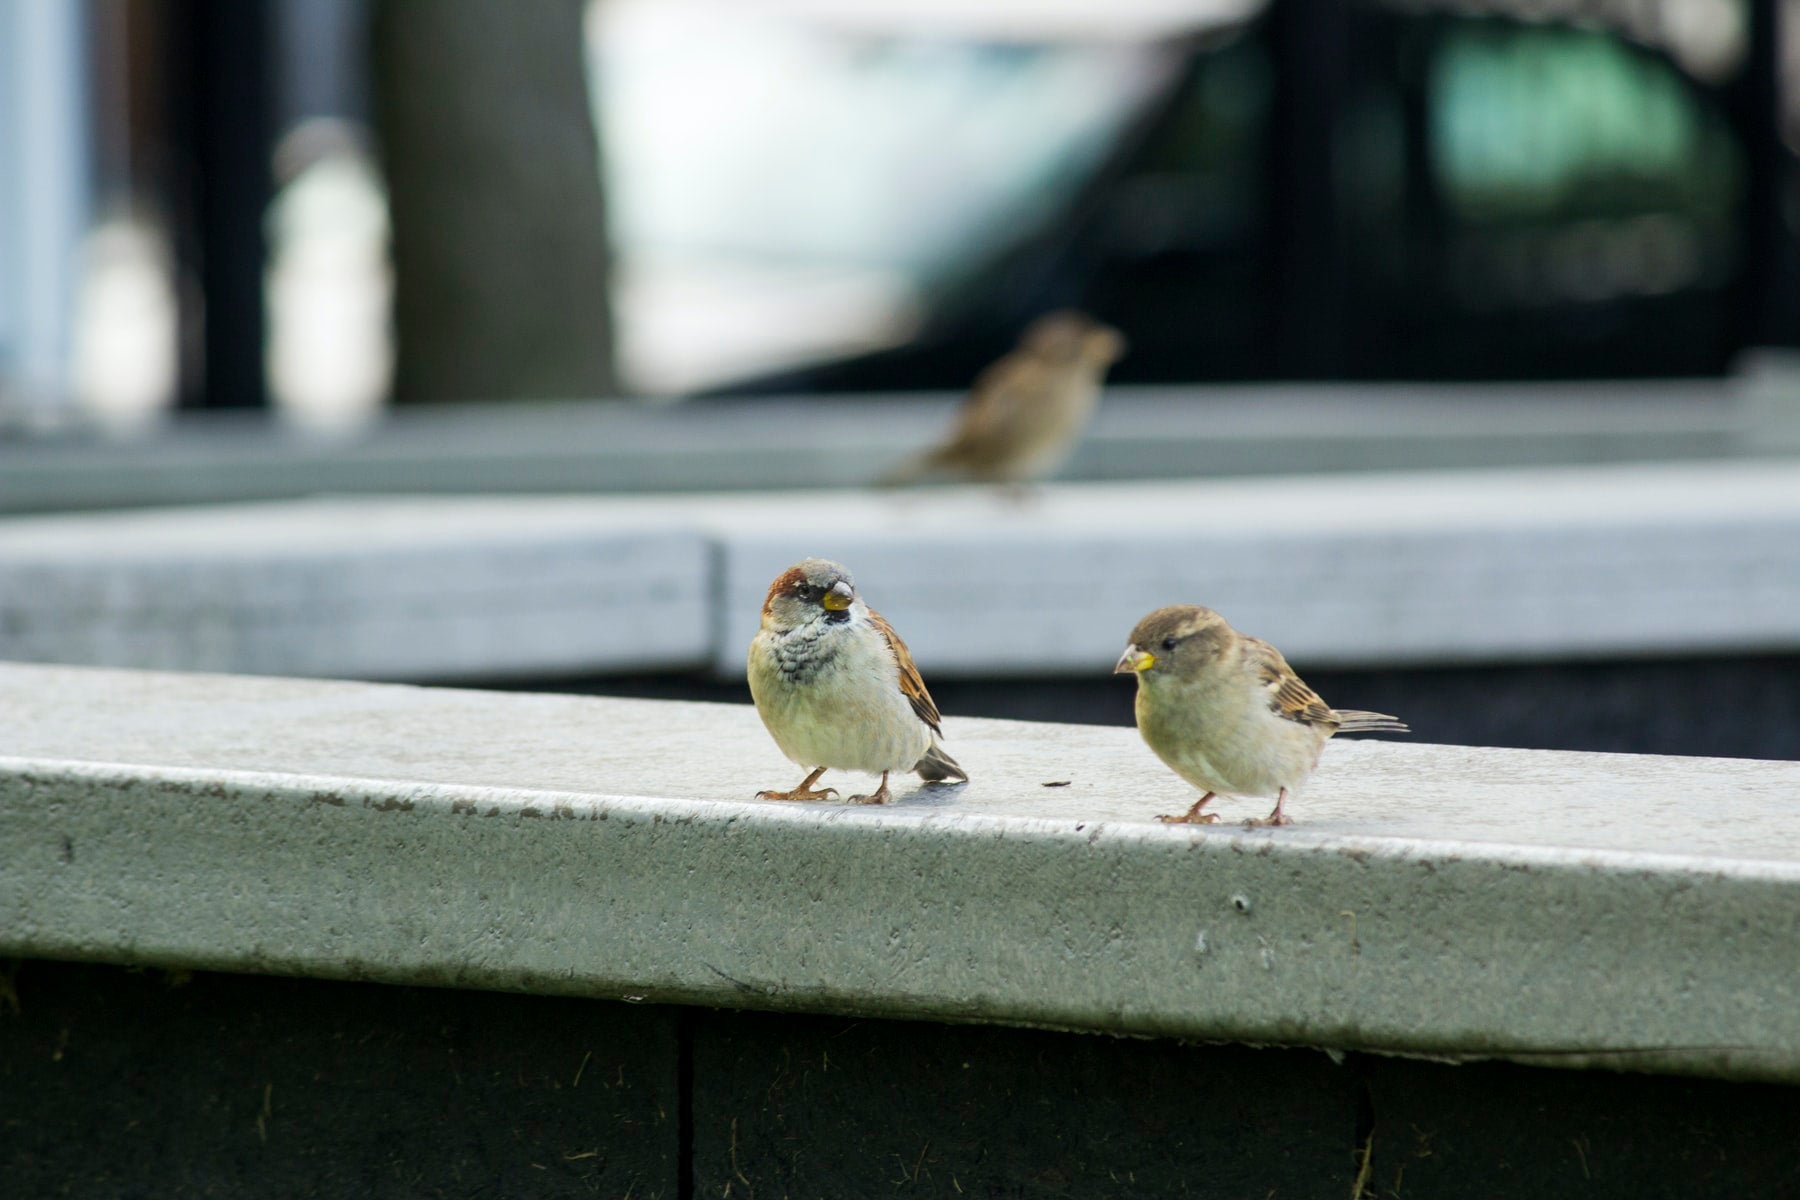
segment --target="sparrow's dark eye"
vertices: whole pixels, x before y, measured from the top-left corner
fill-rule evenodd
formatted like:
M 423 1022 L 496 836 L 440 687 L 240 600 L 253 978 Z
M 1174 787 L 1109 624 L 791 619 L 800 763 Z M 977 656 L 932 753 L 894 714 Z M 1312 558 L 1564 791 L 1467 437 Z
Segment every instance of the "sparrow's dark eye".
M 1166 651 L 1174 650 L 1181 639 L 1173 636 L 1165 638 L 1162 643 L 1162 648 Z

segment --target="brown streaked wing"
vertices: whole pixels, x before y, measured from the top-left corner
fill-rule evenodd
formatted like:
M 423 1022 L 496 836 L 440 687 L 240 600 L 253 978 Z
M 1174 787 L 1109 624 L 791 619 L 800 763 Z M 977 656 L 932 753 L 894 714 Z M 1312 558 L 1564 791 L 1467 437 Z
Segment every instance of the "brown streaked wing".
M 1269 691 L 1269 707 L 1280 717 L 1308 725 L 1327 725 L 1335 727 L 1337 721 L 1332 709 L 1306 684 L 1297 676 L 1277 649 L 1261 639 L 1245 637 L 1246 652 L 1257 669 L 1259 679 Z
M 870 608 L 868 615 L 871 623 L 887 642 L 899 668 L 900 686 L 918 717 L 936 733 L 940 733 L 941 715 L 930 695 L 906 645 L 884 617 Z

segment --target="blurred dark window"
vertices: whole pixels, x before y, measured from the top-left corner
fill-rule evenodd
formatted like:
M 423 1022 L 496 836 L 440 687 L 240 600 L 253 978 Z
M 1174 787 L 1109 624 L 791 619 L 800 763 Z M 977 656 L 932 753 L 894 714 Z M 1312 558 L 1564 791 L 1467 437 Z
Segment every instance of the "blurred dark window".
M 1745 248 L 1737 229 L 1744 202 L 1744 147 L 1731 126 L 1720 89 L 1691 77 L 1666 53 L 1597 29 L 1430 15 L 1390 17 L 1396 69 L 1363 96 L 1350 117 L 1360 168 L 1343 194 L 1352 216 L 1351 269 L 1360 286 L 1366 357 L 1352 365 L 1353 374 L 1470 377 L 1695 374 L 1725 369 L 1734 319 L 1730 295 Z
M 1088 175 L 1045 181 L 1062 189 L 1039 200 L 1040 224 L 1017 226 L 962 259 L 960 274 L 931 281 L 919 343 L 752 382 L 748 390 L 802 386 L 847 390 L 959 385 L 1034 312 L 1066 303 L 1086 307 L 1128 332 L 1133 351 L 1112 376 L 1126 382 L 1279 378 L 1508 378 L 1709 374 L 1725 371 L 1737 352 L 1794 326 L 1776 279 L 1792 236 L 1770 218 L 1771 181 L 1788 163 L 1751 69 L 1774 49 L 1751 41 L 1750 6 L 1737 0 L 1685 0 L 1661 6 L 1394 5 L 1282 0 L 1238 30 L 1201 32 L 1160 46 L 1181 56 L 1174 85 L 1150 92 Z

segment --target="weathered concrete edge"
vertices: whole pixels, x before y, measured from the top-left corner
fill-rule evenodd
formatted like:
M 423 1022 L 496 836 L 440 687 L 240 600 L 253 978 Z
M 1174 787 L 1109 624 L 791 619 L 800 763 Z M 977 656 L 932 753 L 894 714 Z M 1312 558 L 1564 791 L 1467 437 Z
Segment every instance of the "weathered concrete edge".
M 841 810 L 238 772 L 0 758 L 0 954 L 753 1008 L 1025 1025 L 1095 1032 L 1800 1081 L 1800 993 L 1789 964 L 1800 895 L 1800 868 L 1789 865 L 1372 838 L 1284 844 L 1196 830 L 1184 840 L 1146 823 L 1085 824 L 934 811 Z

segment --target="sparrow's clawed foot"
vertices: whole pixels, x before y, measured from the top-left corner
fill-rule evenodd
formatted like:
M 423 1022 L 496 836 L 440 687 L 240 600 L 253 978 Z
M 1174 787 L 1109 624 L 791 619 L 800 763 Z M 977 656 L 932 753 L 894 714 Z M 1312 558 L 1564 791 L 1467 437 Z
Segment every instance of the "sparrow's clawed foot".
M 813 789 L 812 785 L 818 780 L 826 768 L 820 767 L 812 772 L 794 789 L 786 792 L 767 790 L 758 792 L 755 797 L 760 800 L 795 801 L 810 801 L 823 800 L 838 796 L 838 792 L 834 788 Z
M 876 805 L 889 803 L 893 798 L 888 786 L 888 772 L 883 772 L 879 788 L 872 794 L 850 796 L 846 802 L 853 804 L 861 804 Z
M 758 791 L 755 798 L 762 800 L 785 801 L 815 801 L 832 799 L 839 795 L 835 788 L 827 788 L 812 790 L 797 788 L 791 791 Z
M 1279 791 L 1276 807 L 1267 817 L 1258 819 L 1246 819 L 1243 823 L 1245 827 L 1273 827 L 1293 824 L 1292 819 L 1284 813 L 1283 808 L 1288 790 L 1284 788 Z
M 1216 796 L 1214 792 L 1207 792 L 1189 808 L 1185 814 L 1177 815 L 1160 815 L 1155 819 L 1164 823 L 1185 823 L 1208 824 L 1215 823 L 1221 818 L 1215 813 L 1202 813 L 1201 808 Z

